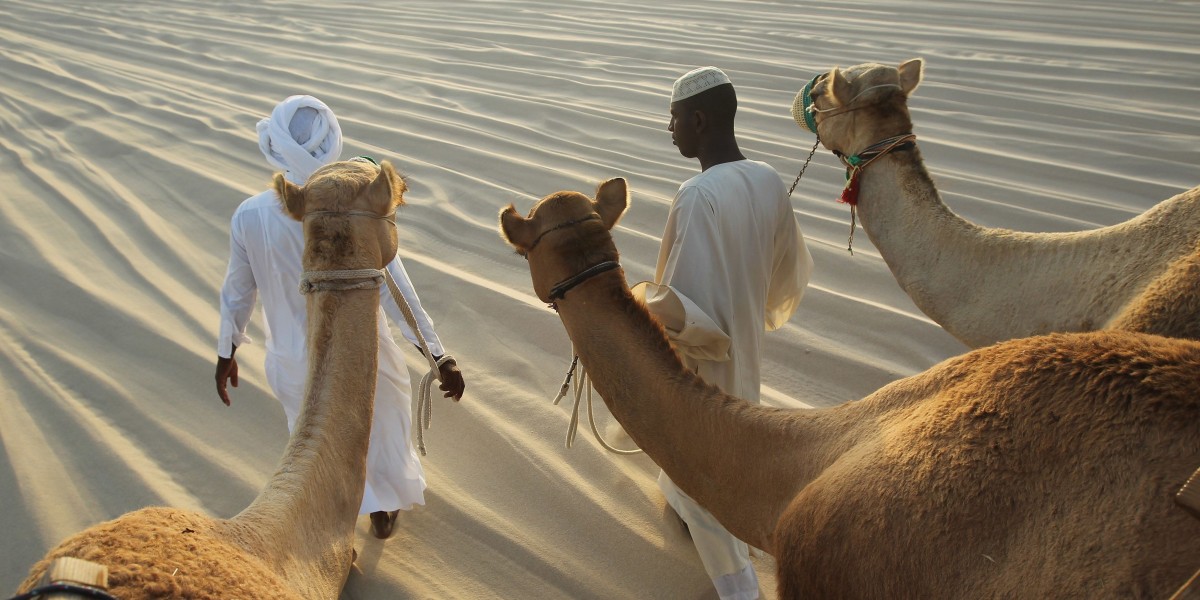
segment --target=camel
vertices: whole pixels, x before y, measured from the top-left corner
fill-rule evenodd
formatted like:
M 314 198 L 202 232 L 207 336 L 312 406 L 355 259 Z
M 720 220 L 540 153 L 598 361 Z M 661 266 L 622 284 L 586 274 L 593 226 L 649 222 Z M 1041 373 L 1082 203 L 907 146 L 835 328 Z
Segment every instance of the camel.
M 1200 186 L 1179 194 L 1126 222 L 1088 231 L 1061 233 L 1030 233 L 978 226 L 957 215 L 943 203 L 914 141 L 908 139 L 895 149 L 883 153 L 859 171 L 857 210 L 863 227 L 903 289 L 924 313 L 969 347 L 978 347 L 1002 340 L 1056 331 L 1084 331 L 1113 327 L 1200 340 L 1200 211 Z M 798 124 L 817 133 L 820 143 L 850 164 L 876 155 L 878 143 L 914 132 L 906 101 L 922 80 L 925 62 L 917 57 L 896 67 L 868 63 L 820 75 L 799 93 L 791 111 Z
M 337 598 L 348 576 L 353 558 L 354 529 L 364 488 L 368 442 L 371 425 L 377 353 L 376 321 L 381 277 L 361 289 L 312 292 L 307 299 L 310 365 L 305 403 L 276 473 L 246 509 L 228 520 L 166 507 L 147 507 L 94 526 L 62 542 L 33 567 L 21 590 L 33 588 L 52 559 L 68 555 L 107 567 L 110 594 L 126 599 L 167 597 L 296 599 Z M 398 236 L 390 217 L 403 201 L 404 183 L 386 160 L 379 168 L 361 161 L 333 163 L 315 172 L 302 189 L 277 174 L 273 183 L 287 213 L 304 223 L 305 245 L 303 263 L 306 272 L 381 269 L 397 252 Z
M 780 598 L 1164 597 L 1192 575 L 1200 555 L 1200 524 L 1173 505 L 1173 496 L 1200 462 L 1200 342 L 1124 331 L 1053 334 L 1004 342 L 945 361 L 920 374 L 893 382 L 861 400 L 823 409 L 784 409 L 754 404 L 725 394 L 684 367 L 660 324 L 631 295 L 610 232 L 630 202 L 624 179 L 602 182 L 594 198 L 569 190 L 544 197 L 523 217 L 511 204 L 500 212 L 501 237 L 527 259 L 536 296 L 554 306 L 590 379 L 617 421 L 678 486 L 713 513 L 731 533 L 776 557 Z

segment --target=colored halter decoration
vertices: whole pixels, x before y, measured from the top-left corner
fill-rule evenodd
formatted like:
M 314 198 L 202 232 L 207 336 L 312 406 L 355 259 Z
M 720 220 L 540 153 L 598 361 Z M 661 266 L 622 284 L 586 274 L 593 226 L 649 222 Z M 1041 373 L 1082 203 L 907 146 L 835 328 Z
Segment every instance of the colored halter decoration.
M 839 151 L 834 151 L 835 155 L 841 160 L 846 167 L 846 184 L 837 202 L 849 204 L 851 208 L 851 218 L 850 233 L 848 239 L 848 251 L 853 254 L 852 246 L 856 223 L 856 211 L 860 186 L 861 172 L 870 164 L 882 156 L 896 150 L 905 150 L 914 148 L 916 136 L 910 133 L 900 135 L 885 139 L 870 146 L 858 154 L 847 156 Z

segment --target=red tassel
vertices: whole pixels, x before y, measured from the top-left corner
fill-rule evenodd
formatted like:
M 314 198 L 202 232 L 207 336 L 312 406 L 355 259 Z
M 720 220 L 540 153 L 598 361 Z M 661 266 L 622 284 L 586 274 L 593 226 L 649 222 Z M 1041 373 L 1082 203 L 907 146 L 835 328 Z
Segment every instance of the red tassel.
M 848 174 L 847 182 L 838 200 L 839 202 L 849 204 L 853 207 L 857 205 L 859 193 L 859 168 L 852 168 Z

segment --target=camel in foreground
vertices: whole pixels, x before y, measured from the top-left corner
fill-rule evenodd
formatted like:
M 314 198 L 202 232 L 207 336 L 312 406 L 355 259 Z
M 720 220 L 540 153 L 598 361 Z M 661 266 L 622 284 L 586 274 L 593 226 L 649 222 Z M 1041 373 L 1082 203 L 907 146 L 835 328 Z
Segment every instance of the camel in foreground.
M 1121 331 L 1050 335 L 1005 342 L 945 361 L 925 372 L 890 384 L 861 400 L 826 409 L 789 410 L 753 404 L 720 392 L 683 367 L 662 328 L 629 293 L 610 232 L 629 202 L 623 178 L 601 183 L 595 201 L 578 192 L 560 192 L 542 199 L 525 218 L 510 205 L 499 214 L 502 237 L 527 259 L 537 297 L 554 305 L 592 383 L 628 434 L 684 491 L 708 509 L 736 536 L 776 556 L 781 598 L 1080 598 L 1165 597 L 1191 576 L 1200 558 L 1200 524 L 1174 505 L 1172 498 L 1200 461 L 1200 342 Z
M 354 528 L 364 487 L 368 441 L 371 426 L 377 351 L 378 279 L 364 289 L 312 292 L 307 299 L 310 365 L 305 403 L 278 470 L 250 506 L 231 519 L 219 519 L 194 512 L 162 507 L 144 508 L 92 527 L 64 541 L 33 567 L 21 590 L 33 588 L 52 559 L 67 555 L 107 566 L 109 592 L 122 599 L 174 597 L 224 599 L 229 598 L 336 599 L 347 578 L 353 558 Z M 381 269 L 397 252 L 397 232 L 388 218 L 403 201 L 404 184 L 387 161 L 379 168 L 364 162 L 340 162 L 318 169 L 302 189 L 276 174 L 274 185 L 287 213 L 304 223 L 306 244 L 302 261 L 306 272 Z
M 857 209 L 862 225 L 901 286 L 923 312 L 966 345 L 977 348 L 997 341 L 1057 331 L 1088 331 L 1108 327 L 1200 340 L 1200 186 L 1176 195 L 1130 221 L 1093 230 L 1067 233 L 1032 233 L 982 227 L 957 216 L 942 201 L 914 141 L 900 138 L 914 132 L 906 102 L 923 78 L 923 61 L 915 58 L 895 67 L 867 63 L 818 76 L 799 93 L 791 111 L 799 125 L 817 133 L 821 143 L 849 164 L 869 160 L 892 139 L 902 144 L 882 154 L 859 171 Z

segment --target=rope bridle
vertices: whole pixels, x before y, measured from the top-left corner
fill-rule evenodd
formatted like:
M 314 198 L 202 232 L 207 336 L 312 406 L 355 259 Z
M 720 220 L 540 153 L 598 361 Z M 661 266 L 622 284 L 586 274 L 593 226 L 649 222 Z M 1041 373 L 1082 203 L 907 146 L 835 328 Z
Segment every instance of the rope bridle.
M 851 219 L 847 250 L 853 255 L 852 245 L 857 222 L 857 207 L 860 176 L 863 169 L 880 157 L 893 151 L 915 148 L 916 135 L 909 133 L 887 138 L 869 146 L 859 153 L 848 156 L 838 150 L 832 151 L 846 167 L 846 183 L 837 201 L 851 205 Z M 819 114 L 829 118 L 883 103 L 883 101 L 855 106 L 859 98 L 869 91 L 881 88 L 891 88 L 902 89 L 900 85 L 892 83 L 874 85 L 860 91 L 851 99 L 843 105 L 824 109 L 817 108 L 812 97 L 812 91 L 827 73 L 813 77 L 806 85 L 798 97 L 804 121 L 803 125 L 817 137 L 807 161 L 791 187 L 794 189 L 821 141 L 815 117 Z
M 418 341 L 421 352 L 430 365 L 430 369 L 421 380 L 418 392 L 416 409 L 418 449 L 424 457 L 427 453 L 423 440 L 423 430 L 429 428 L 432 416 L 431 392 L 433 379 L 441 380 L 440 367 L 450 361 L 458 362 L 447 353 L 436 360 L 423 336 L 410 306 L 386 267 L 381 269 L 371 269 L 304 271 L 301 275 L 299 289 L 301 294 L 367 289 L 377 289 L 386 282 L 392 297 Z M 316 210 L 304 214 L 304 220 L 314 216 L 328 217 L 335 216 L 353 216 L 368 217 L 383 220 L 395 227 L 395 211 L 382 215 L 370 211 L 350 210 L 344 211 Z

